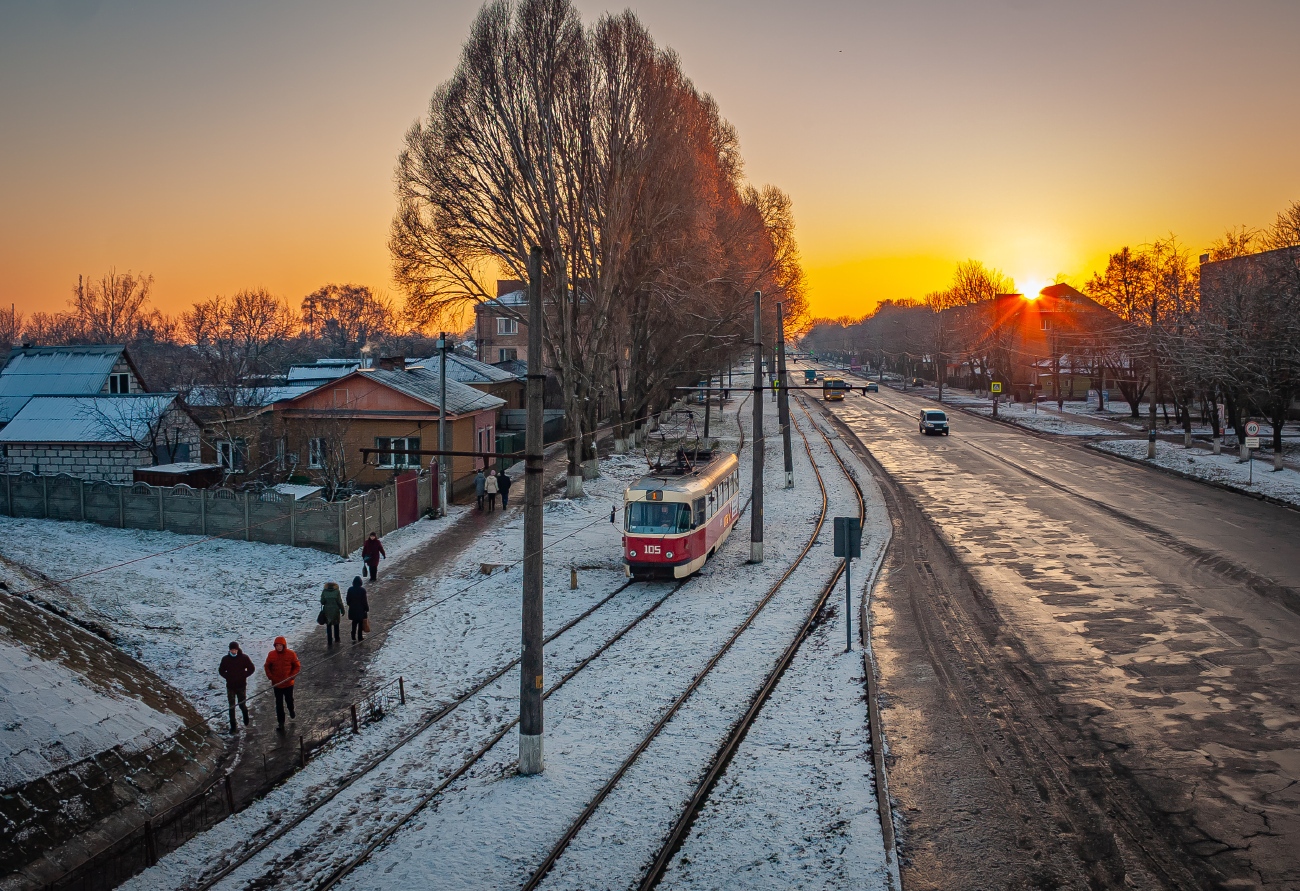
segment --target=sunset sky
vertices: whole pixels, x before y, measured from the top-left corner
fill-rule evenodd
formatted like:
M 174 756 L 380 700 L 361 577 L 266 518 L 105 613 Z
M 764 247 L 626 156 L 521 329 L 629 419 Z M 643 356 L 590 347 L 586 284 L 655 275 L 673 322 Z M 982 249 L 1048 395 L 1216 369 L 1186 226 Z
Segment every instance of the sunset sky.
M 1175 233 L 1196 252 L 1232 225 L 1263 226 L 1300 195 L 1300 2 L 1080 2 L 1076 0 L 712 2 L 672 0 L 632 5 L 658 41 L 677 50 L 688 73 L 738 129 L 750 181 L 776 184 L 791 194 L 816 315 L 861 315 L 880 299 L 917 297 L 946 283 L 956 262 L 974 257 L 1014 277 L 1023 290 L 1063 272 L 1081 285 L 1112 249 Z M 79 272 L 94 277 L 113 267 L 155 275 L 155 304 L 172 313 L 215 294 L 262 285 L 294 302 L 324 283 L 351 281 L 396 294 L 386 244 L 393 204 L 392 173 L 404 132 L 454 66 L 478 2 L 165 0 L 0 0 L 0 300 L 23 311 L 63 309 Z M 587 21 L 618 7 L 580 0 Z

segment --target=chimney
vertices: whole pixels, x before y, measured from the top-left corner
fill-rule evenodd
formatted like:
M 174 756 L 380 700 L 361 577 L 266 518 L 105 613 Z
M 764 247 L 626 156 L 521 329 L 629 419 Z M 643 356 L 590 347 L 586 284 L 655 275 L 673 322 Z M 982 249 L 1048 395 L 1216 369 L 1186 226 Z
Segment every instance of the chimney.
M 500 298 L 510 293 L 525 290 L 525 282 L 521 280 L 497 280 L 497 297 Z
M 395 356 L 391 357 L 380 357 L 377 361 L 377 368 L 382 370 L 399 371 L 404 371 L 406 367 L 406 361 L 404 356 Z
M 1210 262 L 1210 253 L 1204 253 L 1200 255 L 1199 260 L 1201 264 L 1205 264 Z

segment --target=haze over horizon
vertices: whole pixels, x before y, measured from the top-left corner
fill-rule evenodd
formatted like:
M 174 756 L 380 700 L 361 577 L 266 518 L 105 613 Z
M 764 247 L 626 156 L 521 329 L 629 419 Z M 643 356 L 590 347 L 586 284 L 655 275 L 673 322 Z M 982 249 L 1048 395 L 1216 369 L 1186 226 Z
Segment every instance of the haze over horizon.
M 862 315 L 881 299 L 915 298 L 946 284 L 957 261 L 978 258 L 1032 289 L 1063 273 L 1080 286 L 1111 251 L 1174 233 L 1195 253 L 1232 225 L 1264 226 L 1300 194 L 1298 107 L 1300 3 L 1088 3 L 1018 0 L 971 3 L 694 3 L 631 4 L 658 42 L 679 52 L 686 71 L 737 128 L 749 179 L 790 193 L 815 316 Z M 434 88 L 451 75 L 479 2 L 349 4 L 290 0 L 276 4 L 69 0 L 51 4 L 0 0 L 0 192 L 0 299 L 25 312 L 62 310 L 79 274 L 98 276 L 112 267 L 155 275 L 155 306 L 173 313 L 200 299 L 260 285 L 293 302 L 327 282 L 355 282 L 395 296 L 387 240 L 393 208 L 393 169 L 406 127 L 423 114 Z M 625 7 L 578 0 L 586 22 Z

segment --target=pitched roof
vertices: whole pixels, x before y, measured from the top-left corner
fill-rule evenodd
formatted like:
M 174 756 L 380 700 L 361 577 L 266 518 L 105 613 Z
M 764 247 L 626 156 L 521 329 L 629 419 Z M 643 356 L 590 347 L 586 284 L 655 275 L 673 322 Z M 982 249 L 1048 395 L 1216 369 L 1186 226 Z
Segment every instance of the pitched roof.
M 494 383 L 509 382 L 517 380 L 516 376 L 506 371 L 475 359 L 455 353 L 448 352 L 447 379 L 468 383 Z M 417 361 L 411 364 L 422 366 L 436 376 L 440 373 L 440 356 L 436 355 L 429 358 Z
M 78 345 L 51 347 L 31 347 L 14 350 L 0 374 L 0 396 L 33 396 L 39 394 L 67 394 L 71 395 L 94 394 L 101 392 L 109 374 L 126 349 L 120 345 Z
M 360 367 L 360 361 L 355 359 L 334 359 L 319 359 L 313 364 L 296 364 L 289 367 L 286 383 L 290 385 L 333 380 L 350 373 Z
M 137 442 L 147 438 L 150 425 L 176 402 L 176 394 L 141 394 L 105 396 L 33 396 L 0 432 L 0 443 L 34 442 L 69 443 L 112 443 Z
M 375 368 L 357 370 L 356 374 L 368 378 L 436 408 L 439 404 L 439 374 L 421 366 L 401 371 Z M 450 416 L 497 408 L 506 404 L 505 400 L 488 394 L 453 379 L 449 376 L 446 382 L 447 405 L 446 410 Z

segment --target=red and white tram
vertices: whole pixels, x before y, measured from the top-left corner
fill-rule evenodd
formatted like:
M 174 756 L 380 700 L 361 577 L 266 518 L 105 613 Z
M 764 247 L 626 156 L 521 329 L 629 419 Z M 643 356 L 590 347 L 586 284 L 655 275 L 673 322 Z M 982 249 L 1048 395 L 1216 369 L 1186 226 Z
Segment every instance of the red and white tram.
M 681 460 L 675 469 L 648 474 L 625 491 L 623 542 L 627 575 L 636 578 L 671 577 L 681 578 L 696 572 L 727 538 L 740 513 L 740 489 L 737 456 L 727 454 L 693 467 Z

